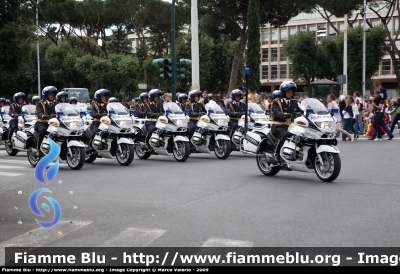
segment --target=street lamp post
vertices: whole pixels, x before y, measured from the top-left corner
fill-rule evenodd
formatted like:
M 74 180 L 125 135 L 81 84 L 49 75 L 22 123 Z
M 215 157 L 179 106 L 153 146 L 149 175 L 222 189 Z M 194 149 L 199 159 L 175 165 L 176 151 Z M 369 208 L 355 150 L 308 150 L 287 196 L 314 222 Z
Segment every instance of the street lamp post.
M 175 38 L 175 0 L 172 0 L 171 15 L 171 58 L 173 66 L 172 71 L 171 91 L 172 93 L 172 102 L 176 102 L 176 57 Z
M 364 9 L 363 16 L 363 56 L 362 75 L 362 96 L 363 100 L 365 99 L 366 85 L 366 10 L 366 0 L 364 0 L 363 6 L 364 4 L 363 11 Z
M 342 91 L 344 96 L 347 96 L 348 91 L 347 90 L 347 85 L 348 81 L 347 76 L 347 32 L 348 26 L 347 17 L 347 13 L 344 17 L 344 46 L 343 65 L 343 77 L 342 81 L 344 81 L 343 83 L 343 87 Z
M 39 16 L 38 12 L 39 4 L 40 0 L 37 0 L 36 11 L 36 25 L 37 43 L 37 61 L 38 79 L 38 96 L 41 97 L 41 87 L 40 70 L 40 50 L 39 33 Z
M 192 44 L 192 86 L 194 90 L 199 89 L 200 89 L 200 85 L 199 58 L 199 51 L 198 30 L 198 17 L 197 0 L 191 0 L 191 25 L 192 37 L 192 41 L 191 46 Z

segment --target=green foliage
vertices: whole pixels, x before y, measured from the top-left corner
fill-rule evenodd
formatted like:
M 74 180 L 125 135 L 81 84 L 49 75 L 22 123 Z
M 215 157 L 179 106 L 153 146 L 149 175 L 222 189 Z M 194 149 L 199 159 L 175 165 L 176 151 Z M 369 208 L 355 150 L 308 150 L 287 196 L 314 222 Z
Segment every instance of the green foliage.
M 261 84 L 260 81 L 260 66 L 261 62 L 260 57 L 260 21 L 259 8 L 260 0 L 250 0 L 249 4 L 248 17 L 248 39 L 246 59 L 246 67 L 249 67 L 251 72 L 248 82 L 248 85 L 253 87 L 257 93 L 260 89 Z

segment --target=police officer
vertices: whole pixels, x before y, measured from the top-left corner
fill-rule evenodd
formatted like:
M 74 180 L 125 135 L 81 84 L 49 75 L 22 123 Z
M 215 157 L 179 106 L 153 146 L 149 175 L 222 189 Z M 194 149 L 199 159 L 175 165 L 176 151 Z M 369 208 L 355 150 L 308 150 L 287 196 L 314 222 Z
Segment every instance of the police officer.
M 183 93 L 178 96 L 178 104 L 182 110 L 183 112 L 184 113 L 185 113 L 187 102 L 188 97 L 187 94 Z
M 68 93 L 65 91 L 60 91 L 62 92 L 58 92 L 56 96 L 57 100 L 57 104 L 60 103 L 67 103 Z
M 282 147 L 286 139 L 292 135 L 287 131 L 289 126 L 293 122 L 291 121 L 292 115 L 296 112 L 302 112 L 298 105 L 297 101 L 293 99 L 294 95 L 297 90 L 297 87 L 295 83 L 290 81 L 284 81 L 280 86 L 281 98 L 276 98 L 273 102 L 272 110 L 273 120 L 273 124 L 271 130 L 273 135 L 279 139 L 275 152 L 274 158 L 276 163 L 285 163 L 283 159 L 281 159 L 279 155 L 281 147 Z
M 6 99 L 5 102 L 5 106 L 10 106 L 11 104 L 10 100 L 8 99 Z
M 273 121 L 273 113 L 272 109 L 273 105 L 273 100 L 278 99 L 282 98 L 281 97 L 281 91 L 279 90 L 275 90 L 272 94 L 272 102 L 270 102 L 269 106 L 268 104 L 268 109 L 270 112 L 270 121 Z
M 108 103 L 118 102 L 118 99 L 114 97 L 110 97 L 108 101 Z
M 197 127 L 197 122 L 203 114 L 207 112 L 203 103 L 201 99 L 202 92 L 199 90 L 194 90 L 189 93 L 190 103 L 186 104 L 186 109 L 189 109 L 189 114 L 190 120 L 188 124 L 189 130 L 189 140 L 192 137 Z
M 37 102 L 41 100 L 39 96 L 33 96 L 32 99 L 32 104 L 36 106 Z
M 157 89 L 152 89 L 148 94 L 151 102 L 149 103 L 144 102 L 143 111 L 143 116 L 152 119 L 151 121 L 146 121 L 145 124 L 147 131 L 147 135 L 145 141 L 146 141 L 146 145 L 149 146 L 149 141 L 152 134 L 156 129 L 155 125 L 156 123 L 155 119 L 164 114 L 163 105 L 160 101 L 161 94 L 162 94 L 161 90 Z
M 238 122 L 241 117 L 241 116 L 245 114 L 246 106 L 243 102 L 240 101 L 243 94 L 241 90 L 237 89 L 236 89 L 231 92 L 231 102 L 226 106 L 232 111 L 228 114 L 230 118 L 230 120 L 229 125 L 231 130 L 231 134 L 233 134 L 238 126 Z
M 72 104 L 76 105 L 78 101 L 76 97 L 72 97 L 69 99 L 69 103 Z
M 138 98 L 138 101 L 133 107 L 135 111 L 135 117 L 142 118 L 144 118 L 143 112 L 144 110 L 144 106 L 147 102 L 148 104 L 148 99 L 149 97 L 147 92 L 142 92 Z
M 42 100 L 38 101 L 36 105 L 36 111 L 37 121 L 35 124 L 34 129 L 38 136 L 37 147 L 38 151 L 37 152 L 37 156 L 40 156 L 40 146 L 46 133 L 48 126 L 48 122 L 51 117 L 56 117 L 55 106 L 54 100 L 58 91 L 56 87 L 52 86 L 46 86 L 42 91 Z
M 4 98 L 0 98 L 0 110 L 4 105 L 5 107 L 6 99 Z
M 92 106 L 90 115 L 93 117 L 93 121 L 90 126 L 91 136 L 90 142 L 89 143 L 91 147 L 92 145 L 92 142 L 97 132 L 100 125 L 100 118 L 108 113 L 107 108 L 107 98 L 109 95 L 109 91 L 106 89 L 100 89 L 95 92 L 94 97 L 94 102 Z
M 9 116 L 13 118 L 17 117 L 22 114 L 22 107 L 24 103 L 25 98 L 25 94 L 23 92 L 19 92 L 14 94 L 13 99 L 14 102 L 11 105 L 9 109 Z M 8 144 L 10 148 L 11 146 L 11 139 L 13 134 L 16 130 L 18 126 L 18 124 L 16 120 L 15 119 L 11 119 L 9 123 L 8 140 Z

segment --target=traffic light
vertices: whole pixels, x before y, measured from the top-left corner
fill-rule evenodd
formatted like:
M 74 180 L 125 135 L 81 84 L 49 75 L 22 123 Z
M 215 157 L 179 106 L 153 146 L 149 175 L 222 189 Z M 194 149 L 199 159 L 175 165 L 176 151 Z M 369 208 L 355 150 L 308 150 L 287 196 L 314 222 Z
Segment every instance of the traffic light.
M 159 70 L 161 74 L 159 75 L 165 80 L 171 80 L 172 78 L 172 69 L 173 65 L 172 64 L 171 59 L 167 59 L 162 58 L 158 59 L 154 59 L 152 63 L 159 66 L 160 68 Z
M 184 73 L 186 69 L 184 68 L 192 64 L 192 61 L 188 59 L 180 59 L 179 62 L 176 62 L 176 66 L 177 80 L 181 80 L 185 79 L 185 75 Z

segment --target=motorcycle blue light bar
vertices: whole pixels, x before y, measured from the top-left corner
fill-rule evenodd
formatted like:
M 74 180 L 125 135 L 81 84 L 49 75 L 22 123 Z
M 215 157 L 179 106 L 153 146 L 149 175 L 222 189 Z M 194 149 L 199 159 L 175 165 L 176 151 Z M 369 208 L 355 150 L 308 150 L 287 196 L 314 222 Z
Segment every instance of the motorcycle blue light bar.
M 171 110 L 166 110 L 166 114 L 171 114 L 172 113 Z
M 110 110 L 109 113 L 111 115 L 115 114 L 116 113 L 112 110 Z
M 57 112 L 57 116 L 59 117 L 63 116 L 63 112 Z
M 306 110 L 308 115 L 313 114 L 314 113 L 313 109 L 308 109 Z
M 133 116 L 134 116 L 136 112 L 134 111 L 136 110 L 130 110 L 130 114 Z
M 332 109 L 332 113 L 334 114 L 338 114 L 339 113 L 338 109 Z
M 213 114 L 214 113 L 212 109 L 210 109 L 209 112 L 209 114 Z
M 229 114 L 231 112 L 230 109 L 226 109 L 225 112 L 227 114 Z

